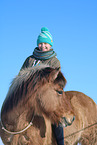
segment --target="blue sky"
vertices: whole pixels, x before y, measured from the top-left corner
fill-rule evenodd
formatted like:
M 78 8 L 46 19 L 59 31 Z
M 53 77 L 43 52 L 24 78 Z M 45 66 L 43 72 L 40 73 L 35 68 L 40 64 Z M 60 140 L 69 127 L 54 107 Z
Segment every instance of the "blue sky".
M 10 84 L 12 80 L 18 73 L 25 59 L 30 55 L 31 55 L 36 45 L 37 38 L 40 32 L 42 26 L 46 26 L 49 30 L 53 37 L 54 44 L 53 48 L 57 54 L 57 58 L 60 60 L 62 71 L 67 80 L 67 84 L 65 90 L 73 90 L 80 91 L 84 93 L 89 96 L 97 103 L 97 1 L 95 0 L 59 0 L 61 1 L 51 0 L 48 1 L 44 0 L 39 1 L 25 0 L 2 0 L 0 3 L 0 68 L 1 66 L 0 73 L 0 109 L 9 88 Z M 0 141 L 0 145 L 2 144 Z

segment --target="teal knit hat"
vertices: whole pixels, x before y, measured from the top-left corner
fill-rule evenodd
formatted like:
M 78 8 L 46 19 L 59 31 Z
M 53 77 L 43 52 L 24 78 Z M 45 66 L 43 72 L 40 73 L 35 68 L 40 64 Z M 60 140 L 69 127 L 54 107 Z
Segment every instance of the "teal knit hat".
M 53 45 L 52 35 L 49 33 L 49 31 L 47 27 L 42 27 L 41 30 L 41 32 L 39 36 L 38 35 L 37 43 L 37 47 L 39 43 L 47 43 L 51 45 L 52 47 Z

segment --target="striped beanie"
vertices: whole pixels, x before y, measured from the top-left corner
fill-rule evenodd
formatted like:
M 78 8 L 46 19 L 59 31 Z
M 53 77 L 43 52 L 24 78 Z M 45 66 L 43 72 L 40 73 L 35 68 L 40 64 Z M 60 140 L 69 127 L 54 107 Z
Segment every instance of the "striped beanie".
M 47 43 L 51 45 L 52 47 L 53 45 L 52 35 L 49 33 L 49 31 L 47 27 L 42 27 L 41 30 L 41 32 L 39 36 L 38 35 L 37 43 L 37 47 L 39 43 Z

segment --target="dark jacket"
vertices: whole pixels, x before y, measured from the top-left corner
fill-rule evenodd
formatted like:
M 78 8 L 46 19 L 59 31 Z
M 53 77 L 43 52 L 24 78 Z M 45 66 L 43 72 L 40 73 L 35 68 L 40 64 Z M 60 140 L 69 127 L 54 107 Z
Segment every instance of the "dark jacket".
M 55 68 L 59 68 L 60 67 L 60 63 L 56 56 L 56 54 L 53 50 L 52 48 L 50 51 L 43 52 L 38 49 L 38 48 L 37 46 L 34 50 L 33 55 L 29 56 L 25 61 L 22 67 L 20 68 L 23 69 L 28 67 L 32 67 L 36 65 L 46 64 L 50 66 Z

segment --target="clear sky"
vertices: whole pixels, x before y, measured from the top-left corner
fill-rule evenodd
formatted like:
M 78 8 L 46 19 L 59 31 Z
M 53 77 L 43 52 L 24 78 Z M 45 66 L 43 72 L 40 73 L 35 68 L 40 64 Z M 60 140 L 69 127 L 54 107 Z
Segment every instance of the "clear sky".
M 11 82 L 13 78 L 17 75 L 25 59 L 30 55 L 31 55 L 34 49 L 37 45 L 36 44 L 37 38 L 40 32 L 42 26 L 48 27 L 48 28 L 53 37 L 54 44 L 53 49 L 56 51 L 58 59 L 60 60 L 62 71 L 67 80 L 67 84 L 65 90 L 73 90 L 80 91 L 84 93 L 89 96 L 97 103 L 97 0 L 59 0 L 61 1 L 53 0 L 34 0 L 36 1 L 30 0 L 2 0 L 0 3 L 0 69 L 0 109 L 7 93 Z M 0 141 L 0 145 L 2 144 Z

